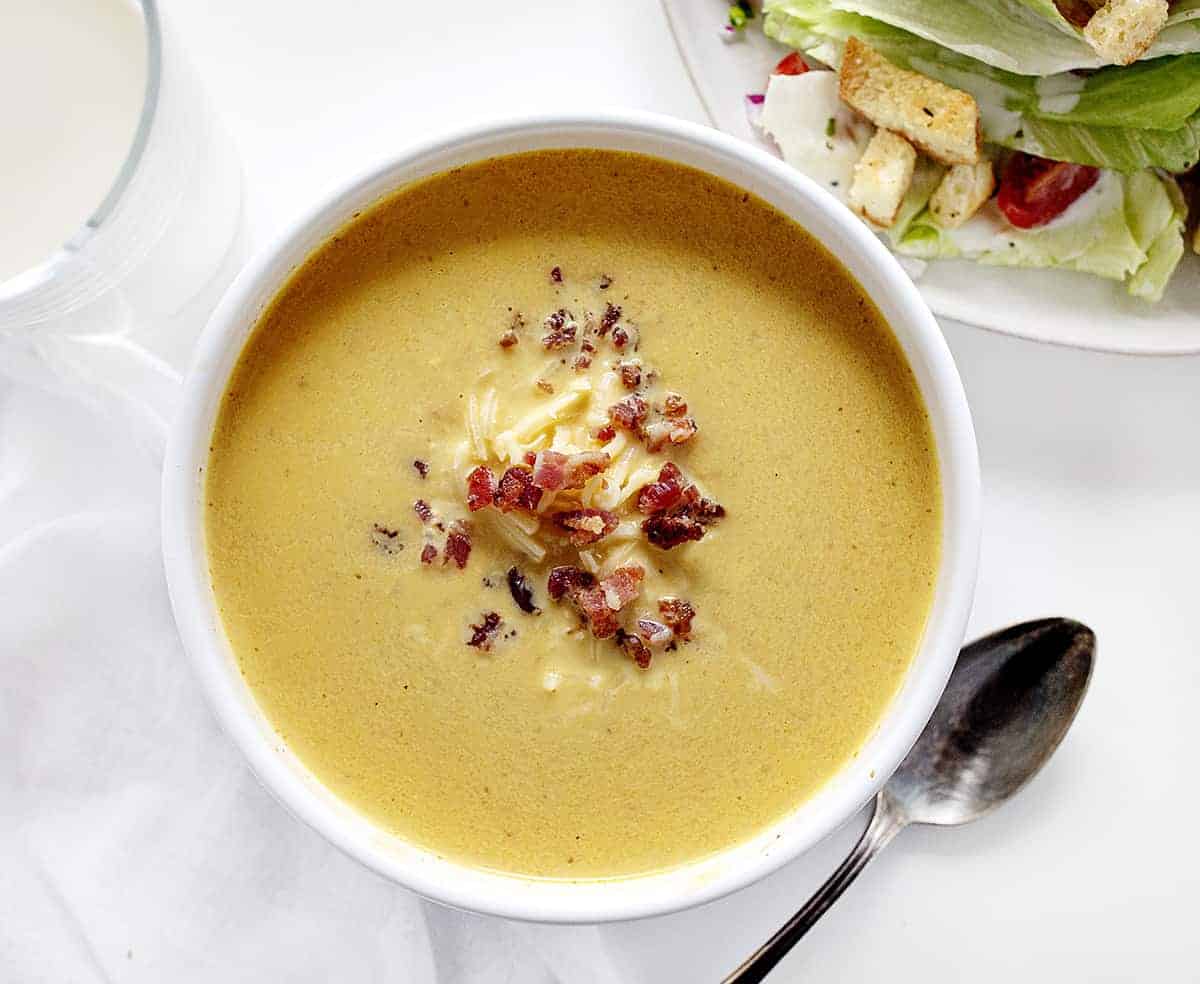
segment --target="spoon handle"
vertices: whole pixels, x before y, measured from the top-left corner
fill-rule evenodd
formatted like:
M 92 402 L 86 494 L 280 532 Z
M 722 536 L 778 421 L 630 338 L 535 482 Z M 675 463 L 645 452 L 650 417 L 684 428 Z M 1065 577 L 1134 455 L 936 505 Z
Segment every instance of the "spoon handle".
M 873 816 L 866 830 L 846 859 L 804 906 L 773 936 L 725 979 L 721 984 L 758 984 L 825 913 L 876 854 L 908 823 L 896 809 L 891 799 L 882 792 L 876 798 Z

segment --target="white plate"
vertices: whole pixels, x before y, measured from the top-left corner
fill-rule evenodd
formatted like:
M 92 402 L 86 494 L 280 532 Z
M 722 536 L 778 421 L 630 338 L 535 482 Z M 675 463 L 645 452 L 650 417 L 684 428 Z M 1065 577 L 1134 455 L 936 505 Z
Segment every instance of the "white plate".
M 1073 272 L 988 267 L 964 261 L 935 261 L 916 278 L 917 285 L 936 314 L 965 323 L 1042 342 L 1096 350 L 1137 354 L 1200 353 L 1200 258 L 1188 252 L 1163 299 L 1157 306 L 1131 299 L 1120 284 Z M 720 0 L 662 0 L 679 49 L 697 91 L 713 124 L 726 133 L 775 149 L 751 128 L 745 112 L 745 93 L 763 91 L 771 67 L 789 50 L 763 36 L 758 20 L 748 26 L 743 39 L 727 44 L 719 34 L 728 5 Z

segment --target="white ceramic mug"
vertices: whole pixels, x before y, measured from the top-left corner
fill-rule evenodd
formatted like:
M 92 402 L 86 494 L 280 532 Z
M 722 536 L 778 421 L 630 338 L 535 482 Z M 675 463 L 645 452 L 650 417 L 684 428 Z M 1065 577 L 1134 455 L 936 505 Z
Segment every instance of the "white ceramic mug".
M 599 922 L 663 914 L 715 899 L 765 876 L 819 841 L 857 812 L 881 787 L 919 735 L 940 697 L 964 636 L 976 578 L 980 501 L 977 453 L 970 415 L 957 371 L 936 321 L 897 261 L 858 219 L 813 182 L 757 148 L 707 128 L 654 115 L 624 112 L 529 118 L 474 127 L 422 145 L 354 179 L 292 224 L 283 237 L 258 255 L 231 287 L 203 334 L 168 451 L 163 487 L 163 545 L 170 595 L 182 638 L 213 707 L 265 786 L 296 815 L 360 862 L 429 898 L 461 908 L 514 918 L 552 922 Z M 792 217 L 840 260 L 877 304 L 904 349 L 928 409 L 938 453 L 944 509 L 941 564 L 933 603 L 920 648 L 900 690 L 863 750 L 814 796 L 750 840 L 707 858 L 670 871 L 620 879 L 574 881 L 523 878 L 470 867 L 437 856 L 378 828 L 320 784 L 275 733 L 242 678 L 220 621 L 209 578 L 204 536 L 203 483 L 210 438 L 225 385 L 260 314 L 300 264 L 359 211 L 414 180 L 489 157 L 539 149 L 584 147 L 639 152 L 698 168 L 747 189 Z

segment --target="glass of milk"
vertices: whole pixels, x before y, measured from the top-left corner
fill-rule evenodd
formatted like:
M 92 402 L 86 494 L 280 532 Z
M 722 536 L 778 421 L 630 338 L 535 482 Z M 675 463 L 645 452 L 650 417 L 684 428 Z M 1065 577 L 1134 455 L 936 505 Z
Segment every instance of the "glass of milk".
M 0 371 L 58 389 L 125 395 L 162 424 L 170 417 L 180 372 L 204 318 L 240 263 L 242 252 L 242 172 L 226 134 L 218 125 L 155 0 L 0 0 L 0 124 L 4 133 L 0 147 Z

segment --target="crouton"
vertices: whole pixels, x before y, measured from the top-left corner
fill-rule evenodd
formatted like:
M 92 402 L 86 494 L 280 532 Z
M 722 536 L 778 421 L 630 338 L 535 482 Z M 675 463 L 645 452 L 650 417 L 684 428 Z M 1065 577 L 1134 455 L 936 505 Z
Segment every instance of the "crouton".
M 1109 62 L 1118 65 L 1129 65 L 1146 53 L 1166 23 L 1169 11 L 1167 0 L 1110 0 L 1091 17 L 1083 31 L 1084 37 L 1094 50 Z
M 868 144 L 863 155 L 854 167 L 853 178 L 848 194 L 848 202 L 852 209 L 879 226 L 887 228 L 893 224 L 913 178 L 917 158 L 916 151 L 908 141 L 894 132 L 884 129 L 878 129 Z
M 944 164 L 975 164 L 981 157 L 981 137 L 978 105 L 971 95 L 915 72 L 898 68 L 868 45 L 851 36 L 847 41 L 839 74 L 839 93 L 843 101 L 879 127 L 897 132 L 933 159 Z
M 975 214 L 990 197 L 995 187 L 995 181 L 992 164 L 986 157 L 974 165 L 956 164 L 947 171 L 929 201 L 929 209 L 936 223 L 944 229 L 957 229 Z

